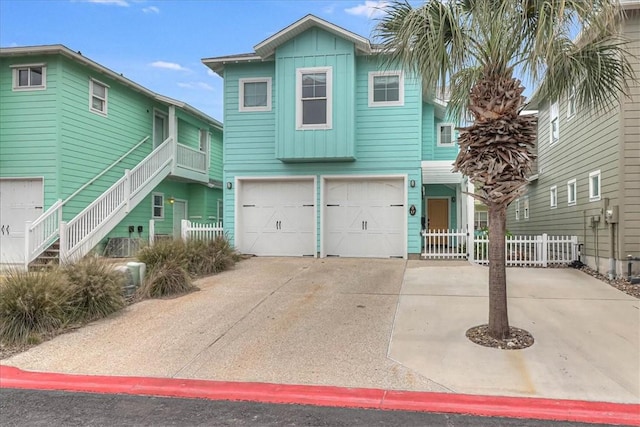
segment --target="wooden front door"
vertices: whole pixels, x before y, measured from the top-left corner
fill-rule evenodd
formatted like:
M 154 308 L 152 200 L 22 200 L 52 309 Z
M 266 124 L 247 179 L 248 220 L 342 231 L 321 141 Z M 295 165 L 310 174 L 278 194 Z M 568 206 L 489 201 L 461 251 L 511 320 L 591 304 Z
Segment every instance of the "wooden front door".
M 429 231 L 439 231 L 448 230 L 449 226 L 449 199 L 427 199 L 427 227 Z M 447 239 L 443 237 L 429 237 L 429 245 L 436 245 L 441 246 L 447 244 Z

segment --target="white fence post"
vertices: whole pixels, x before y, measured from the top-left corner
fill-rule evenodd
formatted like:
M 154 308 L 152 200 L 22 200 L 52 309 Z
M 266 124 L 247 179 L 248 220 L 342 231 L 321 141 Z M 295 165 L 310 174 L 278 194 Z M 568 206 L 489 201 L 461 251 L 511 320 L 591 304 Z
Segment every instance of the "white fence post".
M 187 241 L 189 237 L 189 233 L 191 226 L 190 221 L 186 219 L 182 219 L 181 222 L 181 239 L 186 242 Z
M 470 262 L 474 262 L 475 258 L 475 252 L 474 248 L 475 244 L 475 233 L 473 229 L 470 233 L 469 228 L 467 225 L 467 251 L 468 261 Z
M 149 222 L 149 226 L 148 230 L 149 234 L 149 244 L 152 245 L 154 244 L 155 238 L 155 221 L 152 219 L 150 219 Z
M 32 236 L 30 232 L 30 228 L 33 221 L 28 221 L 25 223 L 24 244 L 24 264 L 25 270 L 29 270 L 28 269 L 30 257 L 30 252 Z
M 545 233 L 543 233 L 542 238 L 542 263 L 543 267 L 547 267 L 548 265 L 548 235 Z

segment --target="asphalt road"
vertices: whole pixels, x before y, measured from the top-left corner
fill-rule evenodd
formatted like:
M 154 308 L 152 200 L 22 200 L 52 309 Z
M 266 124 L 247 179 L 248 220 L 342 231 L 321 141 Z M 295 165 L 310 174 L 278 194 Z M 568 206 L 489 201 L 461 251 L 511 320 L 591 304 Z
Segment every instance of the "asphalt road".
M 299 426 L 433 426 L 459 427 L 463 426 L 564 427 L 593 427 L 593 424 L 466 416 L 462 415 L 398 411 L 387 411 L 293 405 L 280 405 L 244 402 L 234 402 L 140 396 L 73 393 L 55 391 L 0 389 L 0 423 L 4 426 Z

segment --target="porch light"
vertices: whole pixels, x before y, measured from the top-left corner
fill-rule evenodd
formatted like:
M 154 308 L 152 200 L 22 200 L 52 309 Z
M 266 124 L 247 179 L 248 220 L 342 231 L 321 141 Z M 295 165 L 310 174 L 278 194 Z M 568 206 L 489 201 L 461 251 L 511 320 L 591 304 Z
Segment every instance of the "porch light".
M 226 184 L 226 188 L 229 190 L 233 189 L 232 188 L 232 182 L 227 182 Z
M 167 200 L 169 204 L 174 204 L 175 200 L 176 199 L 172 196 L 170 196 Z

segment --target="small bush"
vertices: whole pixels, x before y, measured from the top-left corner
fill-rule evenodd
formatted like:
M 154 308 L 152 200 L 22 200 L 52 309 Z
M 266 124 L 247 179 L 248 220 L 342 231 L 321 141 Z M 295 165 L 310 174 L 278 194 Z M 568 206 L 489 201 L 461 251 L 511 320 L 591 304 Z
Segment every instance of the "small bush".
M 226 270 L 235 264 L 236 260 L 236 253 L 226 237 L 219 236 L 212 240 L 205 241 L 199 240 L 192 240 L 187 242 L 186 247 L 188 262 L 187 269 L 191 275 L 199 276 L 213 274 Z
M 157 266 L 150 270 L 142 286 L 137 290 L 137 298 L 153 298 L 178 295 L 190 292 L 197 289 L 192 283 L 189 273 L 185 270 L 179 262 L 175 260 L 167 260 L 162 264 Z
M 69 286 L 69 302 L 70 320 L 84 322 L 90 321 L 105 317 L 123 308 L 127 304 L 123 295 L 123 288 L 126 282 L 126 276 L 120 272 L 114 270 L 113 266 L 96 257 L 89 256 L 76 263 L 64 267 L 63 272 L 67 275 Z
M 148 270 L 153 270 L 162 265 L 168 261 L 173 261 L 184 268 L 188 268 L 188 259 L 186 246 L 182 240 L 176 240 L 164 239 L 155 242 L 154 244 L 143 248 L 137 253 L 138 260 L 146 264 Z
M 230 244 L 228 238 L 220 236 L 209 242 L 208 248 L 213 258 L 214 269 L 213 273 L 217 273 L 225 270 L 233 266 L 239 259 L 238 255 Z
M 36 344 L 42 341 L 43 335 L 55 331 L 65 325 L 68 300 L 68 293 L 66 287 L 66 277 L 56 272 L 44 272 L 10 271 L 4 281 L 0 286 L 0 339 L 7 344 Z

